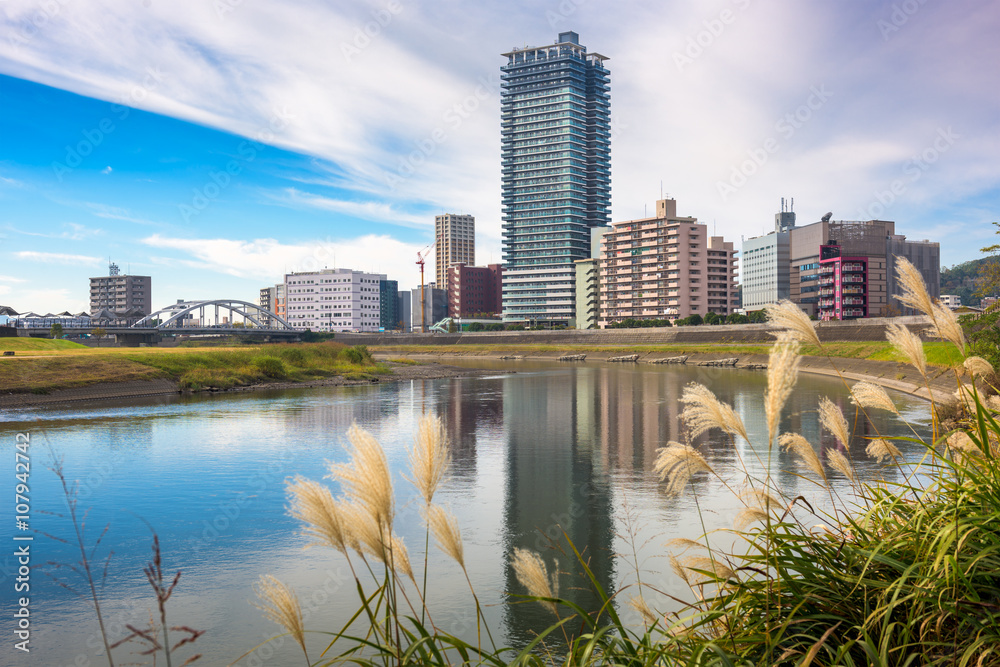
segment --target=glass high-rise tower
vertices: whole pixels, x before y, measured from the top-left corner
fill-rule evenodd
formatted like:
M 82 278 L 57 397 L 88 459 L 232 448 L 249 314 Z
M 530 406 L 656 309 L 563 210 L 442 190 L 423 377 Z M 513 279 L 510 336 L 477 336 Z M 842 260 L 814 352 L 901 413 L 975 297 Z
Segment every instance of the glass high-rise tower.
M 509 61 L 502 69 L 502 182 L 503 204 L 503 319 L 510 322 L 571 323 L 575 314 L 575 261 L 591 257 L 591 228 L 609 224 L 610 189 L 610 117 L 609 70 L 604 66 L 605 56 L 587 52 L 575 32 L 563 32 L 554 45 L 519 49 L 503 54 Z

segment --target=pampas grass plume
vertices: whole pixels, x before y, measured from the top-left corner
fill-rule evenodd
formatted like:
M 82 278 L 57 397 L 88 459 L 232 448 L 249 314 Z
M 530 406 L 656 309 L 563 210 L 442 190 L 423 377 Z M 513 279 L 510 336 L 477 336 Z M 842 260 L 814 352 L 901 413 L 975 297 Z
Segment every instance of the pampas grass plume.
M 866 448 L 866 452 L 868 456 L 875 459 L 881 463 L 884 459 L 891 458 L 898 461 L 901 456 L 900 450 L 888 440 L 881 438 L 876 438 L 870 442 Z
M 429 414 L 420 418 L 413 448 L 409 454 L 410 467 L 413 475 L 411 480 L 423 497 L 427 505 L 431 504 L 435 493 L 446 473 L 451 460 L 447 437 L 443 423 L 439 417 Z
M 966 341 L 963 329 L 958 320 L 957 314 L 949 308 L 940 304 L 934 304 L 932 317 L 938 337 L 953 343 L 957 348 L 961 354 L 965 354 Z
M 528 591 L 531 596 L 539 598 L 555 598 L 558 594 L 558 572 L 554 571 L 550 579 L 545 563 L 539 555 L 526 549 L 520 548 L 515 548 L 512 561 L 512 566 L 518 580 Z M 553 602 L 548 600 L 540 600 L 541 604 L 558 617 L 557 605 Z
M 640 596 L 632 597 L 629 601 L 629 605 L 639 613 L 647 625 L 652 626 L 659 622 L 659 617 L 648 605 L 645 600 Z
M 330 546 L 346 555 L 351 543 L 349 526 L 345 521 L 340 507 L 327 487 L 319 483 L 298 476 L 286 487 L 292 499 L 290 511 L 291 516 L 305 524 L 304 533 L 317 540 L 311 544 Z
M 711 390 L 701 384 L 691 383 L 685 387 L 680 401 L 686 405 L 681 417 L 689 428 L 692 437 L 697 437 L 713 428 L 717 428 L 732 435 L 740 435 L 744 440 L 749 441 L 745 427 L 741 419 L 730 406 L 719 401 Z
M 768 444 L 770 448 L 776 437 L 782 409 L 796 383 L 799 363 L 799 355 L 800 343 L 787 332 L 780 334 L 770 351 L 767 373 L 768 387 L 765 396 L 765 414 L 768 427 L 769 439 Z
M 768 518 L 768 513 L 757 507 L 749 507 L 742 510 L 737 516 L 734 521 L 734 526 L 737 530 L 742 531 L 751 524 L 757 522 L 766 522 Z
M 667 485 L 666 493 L 673 495 L 678 494 L 686 485 L 692 475 L 697 472 L 713 472 L 706 460 L 692 447 L 674 442 L 670 442 L 667 447 L 660 448 L 654 463 L 654 470 Z
M 350 462 L 343 464 L 334 464 L 330 466 L 331 477 L 340 481 L 347 498 L 365 508 L 378 523 L 391 528 L 394 514 L 394 504 L 392 482 L 384 451 L 378 441 L 367 431 L 354 424 L 349 428 L 347 435 L 352 446 L 350 450 Z
M 820 399 L 819 408 L 819 417 L 822 425 L 835 436 L 835 437 L 845 448 L 849 446 L 849 441 L 850 437 L 847 422 L 839 406 L 835 405 L 827 396 Z
M 464 550 L 459 525 L 454 515 L 437 505 L 426 506 L 425 519 L 433 534 L 440 548 L 457 562 L 464 570 Z
M 254 587 L 255 592 L 260 600 L 260 604 L 255 604 L 264 614 L 267 618 L 285 629 L 301 647 L 304 652 L 306 651 L 304 639 L 304 625 L 301 607 L 295 593 L 272 575 L 262 575 Z
M 830 448 L 827 452 L 830 464 L 833 469 L 839 472 L 853 482 L 855 481 L 855 477 L 854 472 L 850 463 L 846 456 L 838 450 Z
M 692 571 L 706 571 L 714 574 L 715 578 L 722 581 L 726 581 L 731 579 L 735 579 L 735 573 L 728 567 L 724 565 L 717 560 L 706 557 L 690 557 L 683 562 L 684 567 Z
M 798 341 L 804 344 L 812 344 L 822 348 L 821 343 L 813 323 L 801 308 L 790 300 L 782 300 L 775 304 L 768 304 L 765 309 L 769 321 L 791 333 Z
M 880 409 L 889 411 L 899 416 L 899 410 L 888 395 L 884 388 L 876 384 L 869 382 L 860 382 L 851 387 L 851 401 L 855 404 L 867 409 Z
M 904 257 L 896 256 L 895 259 L 898 281 L 902 289 L 902 294 L 898 299 L 903 303 L 919 310 L 929 317 L 935 320 L 934 304 L 927 290 L 922 276 L 909 260 Z
M 965 359 L 964 364 L 965 369 L 972 375 L 981 377 L 988 377 L 994 374 L 994 368 L 989 362 L 982 358 L 977 356 L 973 356 Z
M 891 345 L 907 359 L 920 373 L 926 379 L 927 375 L 926 366 L 926 358 L 920 338 L 903 325 L 898 323 L 891 323 L 886 329 L 886 336 Z
M 801 461 L 815 474 L 821 478 L 825 483 L 827 479 L 825 471 L 819 458 L 811 443 L 798 433 L 787 433 L 781 435 L 779 439 L 779 445 L 785 450 L 798 456 Z

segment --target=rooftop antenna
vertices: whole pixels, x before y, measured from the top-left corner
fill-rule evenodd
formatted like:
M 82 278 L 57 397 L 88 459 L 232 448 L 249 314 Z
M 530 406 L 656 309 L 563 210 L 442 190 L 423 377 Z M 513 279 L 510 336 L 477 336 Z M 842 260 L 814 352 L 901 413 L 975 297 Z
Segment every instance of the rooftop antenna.
M 794 211 L 794 198 L 791 198 L 791 204 L 790 211 Z
M 781 199 L 781 211 L 782 213 L 786 212 L 785 205 L 785 199 L 783 196 Z
M 661 200 L 664 198 L 663 195 L 663 182 L 661 178 L 660 189 L 660 198 Z

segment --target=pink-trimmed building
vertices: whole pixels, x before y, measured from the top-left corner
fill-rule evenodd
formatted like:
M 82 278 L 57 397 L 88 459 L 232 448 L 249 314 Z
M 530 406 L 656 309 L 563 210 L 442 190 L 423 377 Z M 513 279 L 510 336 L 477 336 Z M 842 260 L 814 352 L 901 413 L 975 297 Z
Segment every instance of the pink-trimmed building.
M 736 289 L 736 262 L 734 244 L 719 236 L 708 236 L 707 226 L 693 217 L 677 217 L 675 199 L 657 201 L 655 217 L 614 223 L 601 240 L 600 267 L 599 327 L 626 319 L 676 319 L 698 314 L 704 316 L 711 311 L 725 317 L 740 307 Z
M 841 255 L 841 245 L 821 245 L 820 250 L 818 315 L 820 320 L 842 320 L 868 317 L 869 312 L 868 295 L 869 293 L 868 256 L 854 256 L 846 257 Z

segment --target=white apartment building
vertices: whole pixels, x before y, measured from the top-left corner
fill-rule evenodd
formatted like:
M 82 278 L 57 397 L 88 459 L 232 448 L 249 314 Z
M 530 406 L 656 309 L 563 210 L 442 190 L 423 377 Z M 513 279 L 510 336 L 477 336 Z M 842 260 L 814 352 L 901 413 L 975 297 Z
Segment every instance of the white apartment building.
M 293 328 L 318 332 L 378 332 L 380 325 L 380 281 L 386 280 L 386 275 L 366 273 L 349 269 L 327 269 L 320 271 L 285 274 L 286 302 L 286 318 Z
M 962 298 L 958 295 L 942 294 L 940 297 L 940 303 L 944 306 L 950 309 L 955 309 L 962 306 Z

